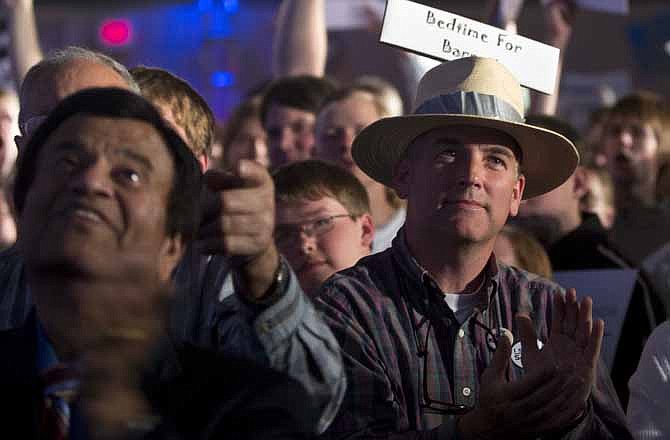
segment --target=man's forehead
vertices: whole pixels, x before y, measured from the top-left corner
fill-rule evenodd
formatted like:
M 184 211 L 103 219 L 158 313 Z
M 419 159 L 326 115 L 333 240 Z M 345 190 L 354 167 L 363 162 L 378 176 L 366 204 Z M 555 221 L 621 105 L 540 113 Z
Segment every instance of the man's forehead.
M 319 114 L 319 120 L 325 119 L 329 122 L 347 122 L 351 120 L 362 119 L 378 119 L 380 116 L 376 107 L 373 95 L 365 92 L 355 92 L 346 98 L 329 103 Z
M 127 149 L 131 150 L 144 151 L 153 157 L 162 150 L 168 155 L 167 146 L 157 129 L 147 122 L 130 118 L 119 118 L 78 113 L 71 116 L 61 121 L 45 140 L 45 144 L 58 145 L 70 142 L 77 146 L 86 148 L 95 147 L 104 148 L 108 151 Z
M 296 200 L 286 201 L 279 200 L 277 203 L 277 216 L 280 221 L 298 221 L 303 220 L 321 215 L 330 215 L 334 213 L 338 213 L 346 212 L 346 208 L 335 198 L 330 196 L 324 195 L 323 197 L 316 199 L 301 198 Z
M 313 120 L 317 117 L 313 112 L 299 108 L 287 106 L 277 103 L 272 103 L 268 112 L 267 119 L 273 119 L 277 121 L 283 122 L 297 120 Z
M 642 127 L 647 125 L 651 125 L 651 120 L 645 120 L 638 115 L 630 114 L 611 114 L 607 119 L 605 123 L 606 126 L 622 126 L 620 125 L 637 126 Z

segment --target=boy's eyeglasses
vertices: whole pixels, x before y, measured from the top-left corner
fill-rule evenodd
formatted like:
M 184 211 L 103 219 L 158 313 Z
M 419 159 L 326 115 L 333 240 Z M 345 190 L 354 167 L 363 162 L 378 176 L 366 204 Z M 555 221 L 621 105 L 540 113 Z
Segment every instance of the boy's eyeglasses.
M 315 220 L 298 224 L 280 224 L 276 225 L 274 233 L 275 242 L 279 245 L 284 244 L 290 244 L 295 242 L 299 237 L 302 232 L 309 237 L 319 237 L 329 232 L 334 228 L 336 219 L 343 218 L 349 218 L 353 219 L 354 217 L 348 214 L 339 214 L 315 219 Z

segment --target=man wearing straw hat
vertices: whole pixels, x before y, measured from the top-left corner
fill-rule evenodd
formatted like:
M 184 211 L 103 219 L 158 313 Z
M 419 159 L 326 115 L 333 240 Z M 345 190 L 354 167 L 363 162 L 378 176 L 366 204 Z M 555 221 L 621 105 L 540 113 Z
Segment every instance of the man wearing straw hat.
M 349 386 L 342 409 L 325 435 L 333 438 L 464 439 L 545 438 L 596 439 L 631 438 L 608 377 L 597 364 L 605 323 L 593 320 L 591 298 L 577 299 L 574 290 L 565 291 L 554 283 L 497 262 L 492 252 L 496 236 L 510 215 L 515 216 L 522 199 L 537 196 L 558 186 L 572 174 L 579 160 L 575 147 L 563 135 L 524 124 L 521 86 L 508 70 L 492 59 L 466 58 L 439 65 L 422 77 L 413 115 L 379 120 L 364 129 L 354 142 L 353 156 L 358 166 L 375 180 L 392 187 L 408 202 L 406 224 L 387 251 L 362 259 L 356 266 L 336 274 L 323 286 L 317 301 L 343 350 Z

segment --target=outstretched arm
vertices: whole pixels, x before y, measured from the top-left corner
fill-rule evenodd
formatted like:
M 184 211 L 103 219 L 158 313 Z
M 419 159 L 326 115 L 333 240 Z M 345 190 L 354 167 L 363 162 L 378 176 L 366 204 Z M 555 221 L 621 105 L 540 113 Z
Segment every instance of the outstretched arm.
M 523 7 L 524 0 L 492 0 L 487 3 L 485 14 L 485 21 L 489 22 L 492 25 L 503 29 L 510 33 L 517 34 L 517 25 L 518 17 Z
M 299 75 L 309 75 L 320 77 L 324 75 L 327 55 L 327 34 L 325 18 L 325 0 L 284 0 L 279 8 L 273 45 L 273 73 L 275 78 Z
M 43 54 L 39 44 L 35 18 L 33 0 L 3 0 L 3 4 L 7 12 L 8 24 L 10 39 L 10 54 L 17 86 L 21 83 L 29 69 L 43 58 Z

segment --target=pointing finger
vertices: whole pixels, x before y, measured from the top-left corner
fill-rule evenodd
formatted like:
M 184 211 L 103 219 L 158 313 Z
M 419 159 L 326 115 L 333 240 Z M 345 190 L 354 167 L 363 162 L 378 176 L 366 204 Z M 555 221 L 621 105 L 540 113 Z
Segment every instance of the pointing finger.
M 270 182 L 271 178 L 267 170 L 261 165 L 253 161 L 245 160 L 240 160 L 237 166 L 234 170 L 222 171 L 224 170 L 208 170 L 204 177 L 206 185 L 213 191 L 221 191 L 238 188 L 251 188 L 258 187 Z

